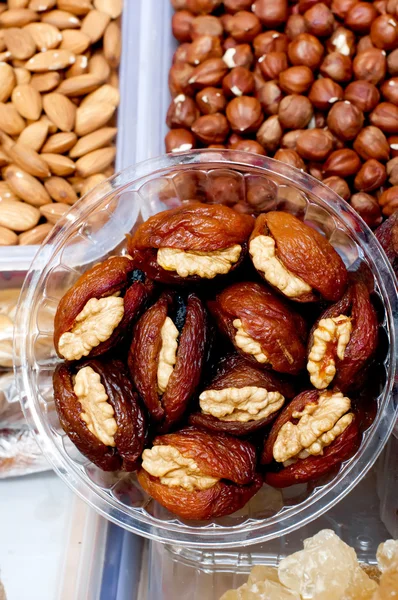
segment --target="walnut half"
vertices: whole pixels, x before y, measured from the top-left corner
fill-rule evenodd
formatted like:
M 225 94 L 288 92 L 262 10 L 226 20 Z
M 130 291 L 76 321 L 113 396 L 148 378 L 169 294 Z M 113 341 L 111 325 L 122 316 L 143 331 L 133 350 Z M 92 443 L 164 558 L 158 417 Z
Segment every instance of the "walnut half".
M 252 420 L 258 420 L 263 419 L 280 409 L 284 402 L 284 396 L 276 391 L 267 391 L 267 389 L 255 386 L 246 386 L 241 388 L 232 387 L 219 390 L 212 389 L 204 391 L 199 398 L 200 406 L 203 413 L 212 415 L 217 418 L 223 421 L 235 421 L 245 423 Z
M 233 325 L 237 331 L 235 335 L 235 342 L 238 348 L 239 348 L 244 352 L 253 356 L 260 363 L 265 363 L 269 362 L 267 356 L 263 352 L 260 344 L 257 342 L 246 332 L 240 319 L 236 319 L 233 321 Z
M 322 455 L 324 447 L 328 446 L 353 422 L 354 414 L 350 411 L 351 401 L 340 392 L 324 392 L 319 397 L 318 403 L 308 403 L 301 412 L 293 412 L 292 417 L 298 420 L 297 425 L 288 420 L 280 429 L 273 447 L 273 456 L 276 461 L 286 466 L 296 460 L 306 458 L 310 455 Z
M 220 479 L 207 476 L 200 472 L 198 465 L 193 459 L 185 457 L 177 449 L 170 445 L 158 445 L 144 451 L 142 457 L 142 468 L 154 477 L 158 477 L 163 485 L 170 487 L 180 487 L 187 491 L 202 490 L 208 489 L 214 486 Z
M 122 320 L 124 313 L 124 298 L 114 295 L 103 298 L 91 298 L 86 304 L 83 309 L 76 317 L 71 330 L 62 334 L 59 340 L 58 349 L 60 355 L 69 361 L 78 360 L 84 356 L 88 356 L 92 349 L 110 338 L 113 332 Z
M 237 263 L 240 257 L 242 249 L 240 245 L 237 244 L 230 247 L 212 252 L 190 251 L 186 251 L 175 248 L 160 248 L 157 253 L 157 262 L 164 270 L 177 272 L 179 276 L 184 278 L 195 275 L 208 279 L 212 279 L 216 276 L 222 274 L 227 274 L 235 263 Z
M 158 390 L 161 394 L 165 392 L 176 363 L 177 357 L 178 342 L 179 332 L 177 328 L 170 317 L 166 317 L 160 333 L 162 342 L 159 358 L 157 373 Z

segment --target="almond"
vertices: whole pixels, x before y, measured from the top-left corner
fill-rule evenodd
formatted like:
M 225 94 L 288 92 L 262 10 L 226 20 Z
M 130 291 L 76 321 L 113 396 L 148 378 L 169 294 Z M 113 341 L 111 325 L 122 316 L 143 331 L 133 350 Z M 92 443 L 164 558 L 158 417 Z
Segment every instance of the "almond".
M 58 177 L 50 177 L 44 184 L 46 189 L 50 195 L 53 200 L 57 202 L 62 202 L 68 204 L 74 204 L 78 199 L 77 195 L 74 190 L 72 186 L 64 178 Z
M 7 49 L 5 44 L 4 37 L 5 29 L 0 29 L 0 50 L 1 52 Z
M 61 80 L 61 75 L 57 72 L 47 72 L 49 73 L 38 74 L 34 74 L 31 79 L 30 84 L 39 92 L 46 92 L 52 90 L 58 86 Z
M 82 101 L 80 106 L 83 107 L 93 104 L 104 103 L 110 104 L 117 108 L 120 100 L 120 95 L 119 91 L 109 84 L 105 84 L 95 91 L 85 97 Z
M 108 127 L 104 127 L 93 132 L 85 136 L 81 137 L 70 151 L 68 155 L 72 158 L 78 158 L 107 145 L 117 135 L 117 128 Z
M 107 179 L 108 178 L 114 175 L 115 171 L 115 170 L 114 166 L 111 165 L 107 167 L 103 172 L 103 173 Z
M 50 176 L 50 171 L 47 164 L 36 151 L 29 147 L 19 143 L 15 143 L 8 151 L 9 156 L 15 164 L 25 170 L 29 174 L 35 177 L 44 178 Z
M 4 246 L 17 245 L 18 243 L 18 237 L 16 233 L 5 227 L 1 226 L 0 227 L 0 246 Z
M 45 112 L 48 117 L 61 131 L 68 132 L 72 130 L 75 123 L 76 112 L 76 107 L 65 95 L 54 92 L 43 97 L 43 107 Z
M 38 50 L 42 52 L 58 47 L 62 40 L 62 35 L 58 28 L 51 24 L 40 22 L 42 23 L 32 23 L 24 27 L 24 30 L 28 32 L 34 40 Z
M 76 144 L 77 138 L 76 134 L 72 132 L 63 132 L 61 133 L 57 133 L 49 137 L 42 149 L 42 152 L 47 153 L 62 153 L 66 152 L 72 148 Z
M 60 154 L 52 153 L 42 153 L 41 156 L 47 163 L 51 171 L 54 175 L 63 176 L 67 176 L 72 174 L 75 170 L 75 163 L 69 158 Z
M 119 25 L 113 20 L 107 27 L 104 34 L 103 41 L 103 49 L 105 58 L 112 68 L 116 68 L 119 66 L 121 53 L 121 31 Z
M 20 68 L 14 68 L 14 72 L 16 81 L 16 85 L 21 85 L 25 84 L 30 83 L 31 77 L 31 73 L 27 70 L 24 68 L 18 67 Z
M 43 223 L 19 235 L 19 245 L 38 245 L 42 243 L 47 236 L 51 232 L 53 225 L 49 223 Z
M 21 116 L 34 121 L 39 119 L 42 111 L 42 98 L 38 91 L 30 84 L 23 84 L 15 87 L 12 93 L 12 101 Z
M 10 158 L 6 152 L 2 149 L 0 149 L 0 167 L 3 167 L 7 165 L 11 162 Z
M 24 29 L 12 27 L 4 31 L 4 40 L 7 48 L 11 53 L 13 59 L 27 60 L 35 54 L 36 50 L 36 45 L 34 40 L 28 30 Z
M 76 193 L 76 194 L 80 194 L 83 187 L 85 180 L 82 178 L 77 176 L 73 176 L 68 178 L 68 181 Z
M 4 11 L 0 15 L 0 25 L 4 27 L 22 27 L 27 24 L 39 20 L 39 16 L 36 12 L 29 9 L 23 8 L 17 8 Z
M 57 90 L 58 93 L 61 93 L 67 96 L 78 96 L 82 95 L 87 94 L 97 89 L 101 85 L 102 81 L 95 76 L 89 73 L 73 77 L 63 80 Z
M 85 195 L 95 187 L 107 179 L 106 176 L 100 173 L 97 173 L 85 179 L 83 185 L 81 189 L 81 196 Z
M 74 15 L 68 11 L 58 10 L 54 10 L 46 13 L 42 16 L 42 21 L 49 24 L 53 25 L 61 30 L 66 29 L 75 28 L 79 28 L 81 24 L 79 19 Z
M 35 206 L 40 206 L 50 202 L 50 197 L 42 184 L 38 180 L 16 165 L 10 165 L 4 169 L 4 178 L 14 193 L 26 202 Z M 15 228 L 10 225 L 13 230 Z M 36 223 L 30 226 L 33 227 Z
M 8 64 L 4 62 L 0 62 L 0 102 L 5 102 L 10 96 L 16 84 L 16 79 L 14 71 L 12 67 Z
M 3 181 L 0 181 L 0 203 L 4 200 L 12 200 L 17 201 L 20 199 L 19 198 L 10 187 L 7 182 Z
M 94 0 L 94 7 L 98 10 L 103 12 L 109 15 L 112 19 L 116 19 L 121 15 L 123 7 L 123 0 Z
M 47 125 L 48 129 L 48 133 L 53 134 L 54 134 L 57 132 L 58 128 L 48 117 L 47 115 L 42 115 L 39 120 L 39 121 L 44 123 Z
M 8 0 L 7 4 L 9 9 L 22 8 L 27 8 L 29 3 L 29 0 Z
M 88 60 L 88 69 L 90 73 L 97 76 L 101 80 L 105 81 L 109 78 L 111 71 L 110 67 L 102 53 L 96 53 Z
M 40 207 L 40 211 L 42 215 L 46 218 L 48 222 L 54 224 L 70 209 L 70 205 L 62 203 L 51 203 Z
M 66 79 L 87 73 L 88 71 L 88 59 L 86 55 L 77 55 L 75 63 L 70 68 L 66 70 L 65 75 Z
M 0 103 L 0 129 L 4 132 L 10 135 L 19 135 L 24 128 L 25 122 L 20 115 L 12 103 Z
M 67 11 L 74 14 L 79 16 L 87 14 L 93 7 L 90 0 L 58 0 L 58 8 L 62 10 Z
M 76 115 L 75 132 L 79 137 L 92 132 L 95 130 L 100 128 L 105 125 L 110 120 L 114 113 L 116 107 L 111 104 L 103 102 L 98 103 L 91 103 L 86 106 L 80 106 L 76 111 Z M 1 126 L 1 118 L 0 120 L 0 128 Z
M 18 143 L 22 144 L 31 148 L 37 152 L 41 149 L 47 137 L 49 128 L 47 123 L 41 121 L 37 121 L 27 126 L 21 133 L 18 139 Z
M 56 0 L 30 0 L 29 7 L 30 9 L 35 11 L 40 12 L 46 11 L 51 9 L 57 4 Z
M 90 39 L 92 44 L 97 43 L 103 35 L 108 24 L 110 20 L 110 16 L 103 12 L 96 10 L 91 10 L 84 18 L 82 22 L 81 30 L 88 35 Z
M 41 215 L 38 209 L 25 203 L 18 201 L 6 200 L 0 203 L 0 225 L 11 229 L 18 232 L 22 232 L 30 229 L 38 223 Z
M 90 39 L 88 35 L 81 31 L 74 29 L 65 29 L 62 33 L 62 40 L 60 48 L 69 50 L 75 54 L 81 54 L 85 52 L 90 45 Z
M 116 153 L 116 148 L 114 146 L 110 147 L 102 148 L 89 153 L 79 159 L 76 163 L 76 172 L 83 177 L 88 177 L 97 173 L 101 173 L 105 169 L 113 163 Z
M 110 76 L 108 80 L 108 84 L 117 89 L 119 89 L 119 76 L 118 71 L 114 71 L 116 70 L 112 71 Z
M 43 52 L 39 52 L 26 62 L 25 66 L 29 71 L 40 72 L 53 71 L 66 68 L 72 65 L 75 61 L 75 55 L 68 50 L 55 49 L 53 50 L 48 50 Z

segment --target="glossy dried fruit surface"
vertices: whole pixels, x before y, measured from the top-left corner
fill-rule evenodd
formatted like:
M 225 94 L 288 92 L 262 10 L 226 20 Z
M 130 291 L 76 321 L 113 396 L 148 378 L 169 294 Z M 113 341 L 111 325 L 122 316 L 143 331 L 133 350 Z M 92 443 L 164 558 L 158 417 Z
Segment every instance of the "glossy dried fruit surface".
M 340 257 L 325 237 L 289 213 L 272 211 L 257 218 L 255 227 L 250 239 L 249 248 L 254 264 L 261 275 L 276 288 L 293 300 L 304 301 L 314 301 L 321 297 L 329 301 L 338 300 L 344 292 L 347 284 L 347 271 Z M 273 265 L 268 264 L 268 253 L 262 258 L 261 254 L 252 251 L 253 243 L 259 236 L 273 239 L 275 250 L 273 258 L 284 268 L 285 272 L 280 275 Z M 296 277 L 297 281 L 290 277 Z
M 209 307 L 216 319 L 219 326 L 227 336 L 240 354 L 258 366 L 270 367 L 277 371 L 290 374 L 298 374 L 304 366 L 304 342 L 306 335 L 306 326 L 304 320 L 294 312 L 267 287 L 252 282 L 242 282 L 230 286 L 217 295 L 216 300 L 209 303 Z M 259 348 L 260 355 L 252 351 L 253 345 Z M 245 335 L 248 343 L 241 343 Z M 261 356 L 265 357 L 264 361 Z
M 133 391 L 122 362 L 116 360 L 105 362 L 91 360 L 81 364 L 76 369 L 63 363 L 57 366 L 53 378 L 55 403 L 61 426 L 81 453 L 102 469 L 106 471 L 113 471 L 122 468 L 129 471 L 135 470 L 144 446 L 146 427 L 144 414 Z M 114 421 L 114 433 L 111 439 L 112 446 L 107 445 L 100 440 L 98 430 L 90 416 L 86 403 L 84 407 L 79 399 L 84 397 L 90 391 L 95 397 L 90 402 L 103 403 L 101 408 L 104 424 L 108 420 Z M 93 377 L 77 380 L 78 373 L 84 374 L 85 370 L 90 375 L 95 374 L 95 382 Z

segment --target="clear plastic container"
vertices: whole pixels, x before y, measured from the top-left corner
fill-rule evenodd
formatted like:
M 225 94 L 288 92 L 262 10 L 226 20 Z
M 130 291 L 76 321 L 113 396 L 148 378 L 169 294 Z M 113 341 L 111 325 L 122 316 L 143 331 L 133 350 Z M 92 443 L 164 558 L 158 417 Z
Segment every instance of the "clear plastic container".
M 205 150 L 147 161 L 123 172 L 94 190 L 73 208 L 59 223 L 34 260 L 23 287 L 16 323 L 15 349 L 19 389 L 26 417 L 37 433 L 37 439 L 43 451 L 61 477 L 100 513 L 129 530 L 156 540 L 194 547 L 240 546 L 281 536 L 306 524 L 330 508 L 350 491 L 367 472 L 381 451 L 393 427 L 397 413 L 397 392 L 394 382 L 396 367 L 396 334 L 398 322 L 398 299 L 395 279 L 383 252 L 373 235 L 349 206 L 327 187 L 301 172 L 271 159 L 232 151 L 211 151 Z M 265 486 L 245 508 L 233 515 L 207 523 L 182 522 L 148 497 L 136 483 L 134 475 L 103 473 L 79 453 L 60 428 L 52 397 L 52 373 L 58 360 L 53 345 L 53 319 L 59 299 L 82 273 L 96 263 L 116 253 L 125 252 L 125 236 L 140 220 L 191 197 L 205 200 L 218 176 L 235 178 L 240 201 L 255 196 L 260 188 L 265 210 L 278 209 L 289 210 L 325 234 L 336 248 L 349 268 L 369 269 L 374 276 L 382 317 L 381 337 L 384 354 L 374 378 L 378 388 L 378 410 L 376 419 L 363 436 L 361 448 L 353 458 L 342 466 L 338 474 L 331 475 L 316 486 L 300 485 L 278 491 Z

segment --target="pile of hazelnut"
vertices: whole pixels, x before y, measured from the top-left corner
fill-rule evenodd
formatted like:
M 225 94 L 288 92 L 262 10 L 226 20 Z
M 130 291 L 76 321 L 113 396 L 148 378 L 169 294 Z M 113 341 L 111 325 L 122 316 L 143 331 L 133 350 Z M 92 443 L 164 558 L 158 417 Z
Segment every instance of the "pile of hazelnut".
M 398 0 L 361 1 L 357 0 L 228 0 L 171 0 L 176 11 L 172 20 L 173 35 L 181 44 L 175 53 L 169 76 L 169 87 L 173 98 L 167 114 L 167 124 L 171 130 L 166 137 L 166 151 L 175 152 L 203 147 L 237 149 L 269 156 L 303 170 L 325 183 L 352 205 L 372 229 L 398 209 Z
M 270 211 L 255 218 L 223 205 L 189 201 L 153 216 L 139 226 L 127 240 L 126 255 L 110 257 L 85 272 L 59 302 L 54 325 L 54 344 L 61 361 L 54 372 L 54 399 L 61 426 L 83 455 L 104 471 L 137 471 L 137 480 L 150 497 L 184 519 L 206 520 L 230 514 L 242 508 L 265 483 L 278 489 L 297 484 L 320 485 L 359 449 L 362 433 L 371 421 L 363 396 L 378 345 L 378 318 L 372 301 L 373 277 L 360 272 L 348 273 L 340 256 L 323 235 L 288 212 Z

